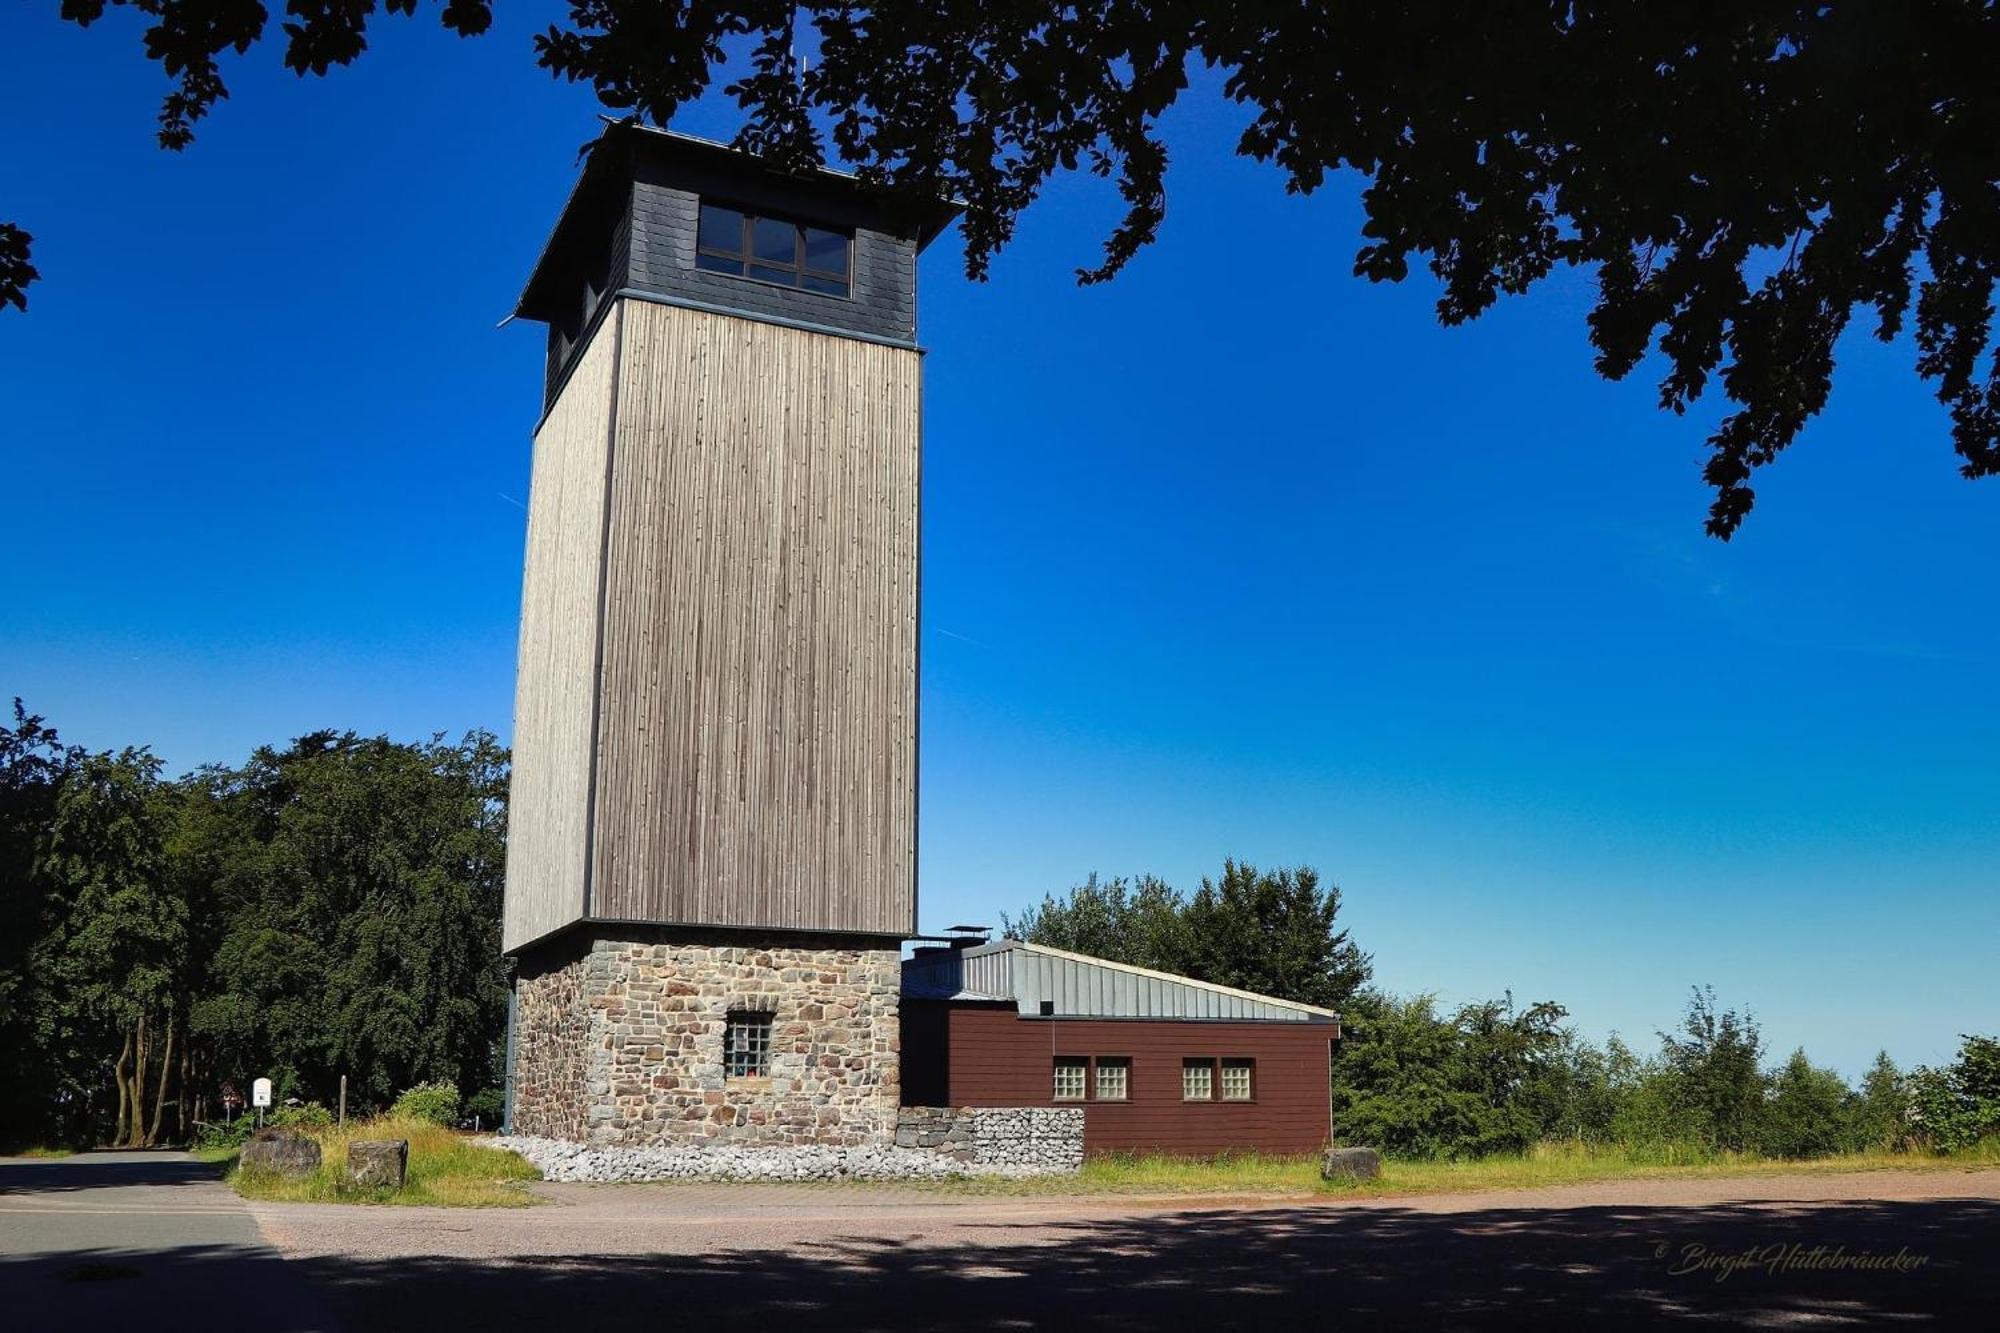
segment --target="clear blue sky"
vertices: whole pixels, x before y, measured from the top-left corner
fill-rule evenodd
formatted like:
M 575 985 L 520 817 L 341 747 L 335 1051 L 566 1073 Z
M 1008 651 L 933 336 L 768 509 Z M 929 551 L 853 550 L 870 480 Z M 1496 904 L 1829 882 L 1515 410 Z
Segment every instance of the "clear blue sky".
M 922 924 L 986 921 L 1086 875 L 1153 872 L 1190 888 L 1225 857 L 1314 865 L 1345 889 L 1344 916 L 1392 989 L 1563 1001 L 1586 1033 L 1651 1041 L 1697 981 L 1761 1015 L 1770 1041 L 1856 1073 L 1879 1046 L 1906 1062 L 1948 1057 L 1959 1032 L 2000 1029 L 2000 694 L 1995 691 L 2000 490 L 1956 479 L 1941 412 L 1909 371 L 1911 348 L 1850 340 L 1830 410 L 1759 484 L 1760 506 L 1732 546 L 1702 537 L 1701 418 L 1658 414 L 1649 380 L 1598 381 L 1583 337 L 1590 278 L 1569 274 L 1463 330 L 1435 326 L 1427 280 L 1375 289 L 1349 276 L 1358 213 L 1351 179 L 1305 201 L 1231 151 L 1239 113 L 1203 97 L 1170 121 L 1172 210 L 1161 240 L 1110 288 L 1076 288 L 1116 200 L 1089 179 L 1052 189 L 983 286 L 964 281 L 950 237 L 924 259 L 921 309 L 927 361 Z M 30 315 L 0 314 L 9 549 L 0 620 L 0 686 L 89 746 L 150 743 L 177 771 L 323 726 L 419 735 L 509 725 L 530 432 L 537 413 L 540 329 L 499 329 L 595 128 L 593 98 L 532 69 L 527 36 L 547 14 L 508 4 L 493 35 L 465 43 L 421 22 L 380 21 L 374 52 L 328 81 L 297 81 L 264 49 L 230 66 L 235 93 L 181 157 L 151 145 L 160 75 L 137 54 L 137 15 L 115 11 L 88 34 L 18 4 L 0 18 L 11 61 L 0 103 L 10 142 L 0 209 L 38 234 Z M 677 126 L 726 138 L 728 108 L 700 108 Z

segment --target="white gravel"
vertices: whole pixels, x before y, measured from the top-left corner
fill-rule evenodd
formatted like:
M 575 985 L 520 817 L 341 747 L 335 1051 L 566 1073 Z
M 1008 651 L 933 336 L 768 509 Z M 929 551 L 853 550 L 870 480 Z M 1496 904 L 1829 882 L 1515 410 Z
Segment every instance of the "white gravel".
M 973 1176 L 1027 1177 L 1049 1173 L 1041 1166 L 977 1163 L 957 1160 L 926 1149 L 878 1145 L 845 1148 L 816 1146 L 751 1148 L 714 1144 L 692 1144 L 639 1148 L 590 1145 L 528 1136 L 503 1136 L 484 1140 L 494 1146 L 515 1152 L 537 1167 L 548 1181 L 602 1183 L 677 1180 L 779 1181 L 860 1180 L 928 1180 Z

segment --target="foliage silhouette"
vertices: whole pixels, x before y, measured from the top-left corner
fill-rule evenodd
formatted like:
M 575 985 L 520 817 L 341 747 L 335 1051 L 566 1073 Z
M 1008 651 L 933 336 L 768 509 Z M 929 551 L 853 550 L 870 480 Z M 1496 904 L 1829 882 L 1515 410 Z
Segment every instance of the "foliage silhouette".
M 1594 268 L 1600 289 L 1588 326 L 1599 372 L 1618 379 L 1658 351 L 1661 406 L 1682 413 L 1716 381 L 1733 406 L 1708 438 L 1709 532 L 1727 540 L 1754 504 L 1753 474 L 1789 445 L 1829 398 L 1837 343 L 1858 312 L 1873 311 L 1876 337 L 1893 340 L 1915 312 L 1916 369 L 1947 409 L 1963 475 L 2000 472 L 2000 367 L 1990 345 L 1994 285 L 2000 274 L 1999 8 L 1958 0 L 1918 4 L 1752 0 L 1726 5 L 1476 3 L 1442 7 L 1390 0 L 1288 5 L 989 3 L 985 0 L 570 0 L 567 17 L 535 39 L 537 63 L 559 78 L 590 83 L 605 105 L 665 124 L 738 60 L 742 71 L 720 89 L 742 109 L 739 145 L 792 169 L 838 156 L 869 182 L 912 196 L 964 199 L 967 272 L 979 278 L 1053 175 L 1082 170 L 1113 181 L 1127 209 L 1081 281 L 1109 279 L 1155 237 L 1166 214 L 1167 150 L 1157 127 L 1201 65 L 1221 71 L 1221 95 L 1251 113 L 1238 151 L 1278 166 L 1290 192 L 1310 192 L 1344 169 L 1368 180 L 1356 274 L 1398 282 L 1423 261 L 1440 282 L 1439 319 L 1458 324 L 1567 265 Z M 62 15 L 84 26 L 127 4 L 148 17 L 144 50 L 174 81 L 158 117 L 161 144 L 179 150 L 227 90 L 219 61 L 266 36 L 267 8 L 230 0 L 63 0 Z M 318 0 L 291 7 L 283 24 L 283 62 L 300 74 L 322 74 L 361 55 L 377 0 Z M 21 305 L 33 273 L 25 232 L 0 227 L 0 305 Z M 491 26 L 492 0 L 445 0 L 435 11 L 446 29 L 471 37 Z M 390 13 L 414 15 L 419 0 L 388 0 Z

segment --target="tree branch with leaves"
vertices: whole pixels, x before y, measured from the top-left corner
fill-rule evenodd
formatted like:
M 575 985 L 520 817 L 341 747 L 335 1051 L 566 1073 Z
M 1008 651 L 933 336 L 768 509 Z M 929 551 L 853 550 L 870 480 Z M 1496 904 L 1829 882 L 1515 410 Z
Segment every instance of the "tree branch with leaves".
M 1792 443 L 1829 399 L 1838 343 L 1857 313 L 1872 312 L 1875 337 L 1894 341 L 1914 318 L 1915 368 L 1947 410 L 1963 476 L 2000 473 L 2000 370 L 1991 339 L 2000 221 L 2000 9 L 1979 0 L 1750 0 L 1716 6 L 1492 0 L 1445 5 L 1365 0 L 1278 6 L 1169 0 L 996 4 L 983 0 L 751 0 L 571 0 L 567 17 L 535 38 L 535 61 L 554 76 L 591 85 L 605 105 L 665 125 L 737 61 L 743 69 L 720 89 L 743 113 L 738 145 L 790 168 L 838 157 L 885 190 L 963 199 L 966 272 L 979 279 L 1052 177 L 1081 169 L 1111 181 L 1127 210 L 1079 281 L 1109 280 L 1156 237 L 1166 214 L 1168 152 L 1157 127 L 1201 66 L 1220 71 L 1222 96 L 1251 114 L 1238 151 L 1279 167 L 1291 192 L 1310 193 L 1344 170 L 1367 181 L 1355 273 L 1374 281 L 1401 281 L 1421 262 L 1440 283 L 1439 320 L 1460 324 L 1566 266 L 1593 270 L 1600 288 L 1587 324 L 1598 371 L 1615 380 L 1657 357 L 1661 407 L 1683 413 L 1717 383 L 1731 407 L 1708 437 L 1709 533 L 1728 539 L 1754 505 L 1753 475 Z M 220 61 L 264 39 L 268 12 L 253 0 L 64 0 L 64 16 L 86 26 L 120 3 L 149 16 L 144 50 L 174 80 L 158 119 L 162 146 L 182 149 L 227 90 Z M 292 8 L 283 28 L 283 61 L 300 74 L 322 74 L 362 53 L 376 0 L 319 0 Z M 22 305 L 33 271 L 25 232 L 0 223 L 0 304 Z M 490 0 L 448 0 L 435 9 L 445 28 L 472 37 L 491 26 Z M 388 0 L 389 13 L 414 15 L 419 0 Z

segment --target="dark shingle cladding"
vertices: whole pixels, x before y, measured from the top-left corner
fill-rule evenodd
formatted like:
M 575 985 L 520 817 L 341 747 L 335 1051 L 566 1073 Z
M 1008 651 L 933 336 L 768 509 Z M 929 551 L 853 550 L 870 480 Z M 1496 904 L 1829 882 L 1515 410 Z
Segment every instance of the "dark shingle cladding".
M 824 170 L 801 175 L 785 174 L 725 145 L 619 121 L 597 142 L 519 301 L 514 315 L 550 325 L 546 386 L 550 401 L 597 311 L 617 292 L 900 345 L 916 344 L 915 265 L 917 254 L 955 217 L 956 209 L 941 202 L 914 213 L 889 198 L 872 193 L 851 176 Z M 699 203 L 703 197 L 744 209 L 853 232 L 850 295 L 841 298 L 697 269 L 694 260 Z

